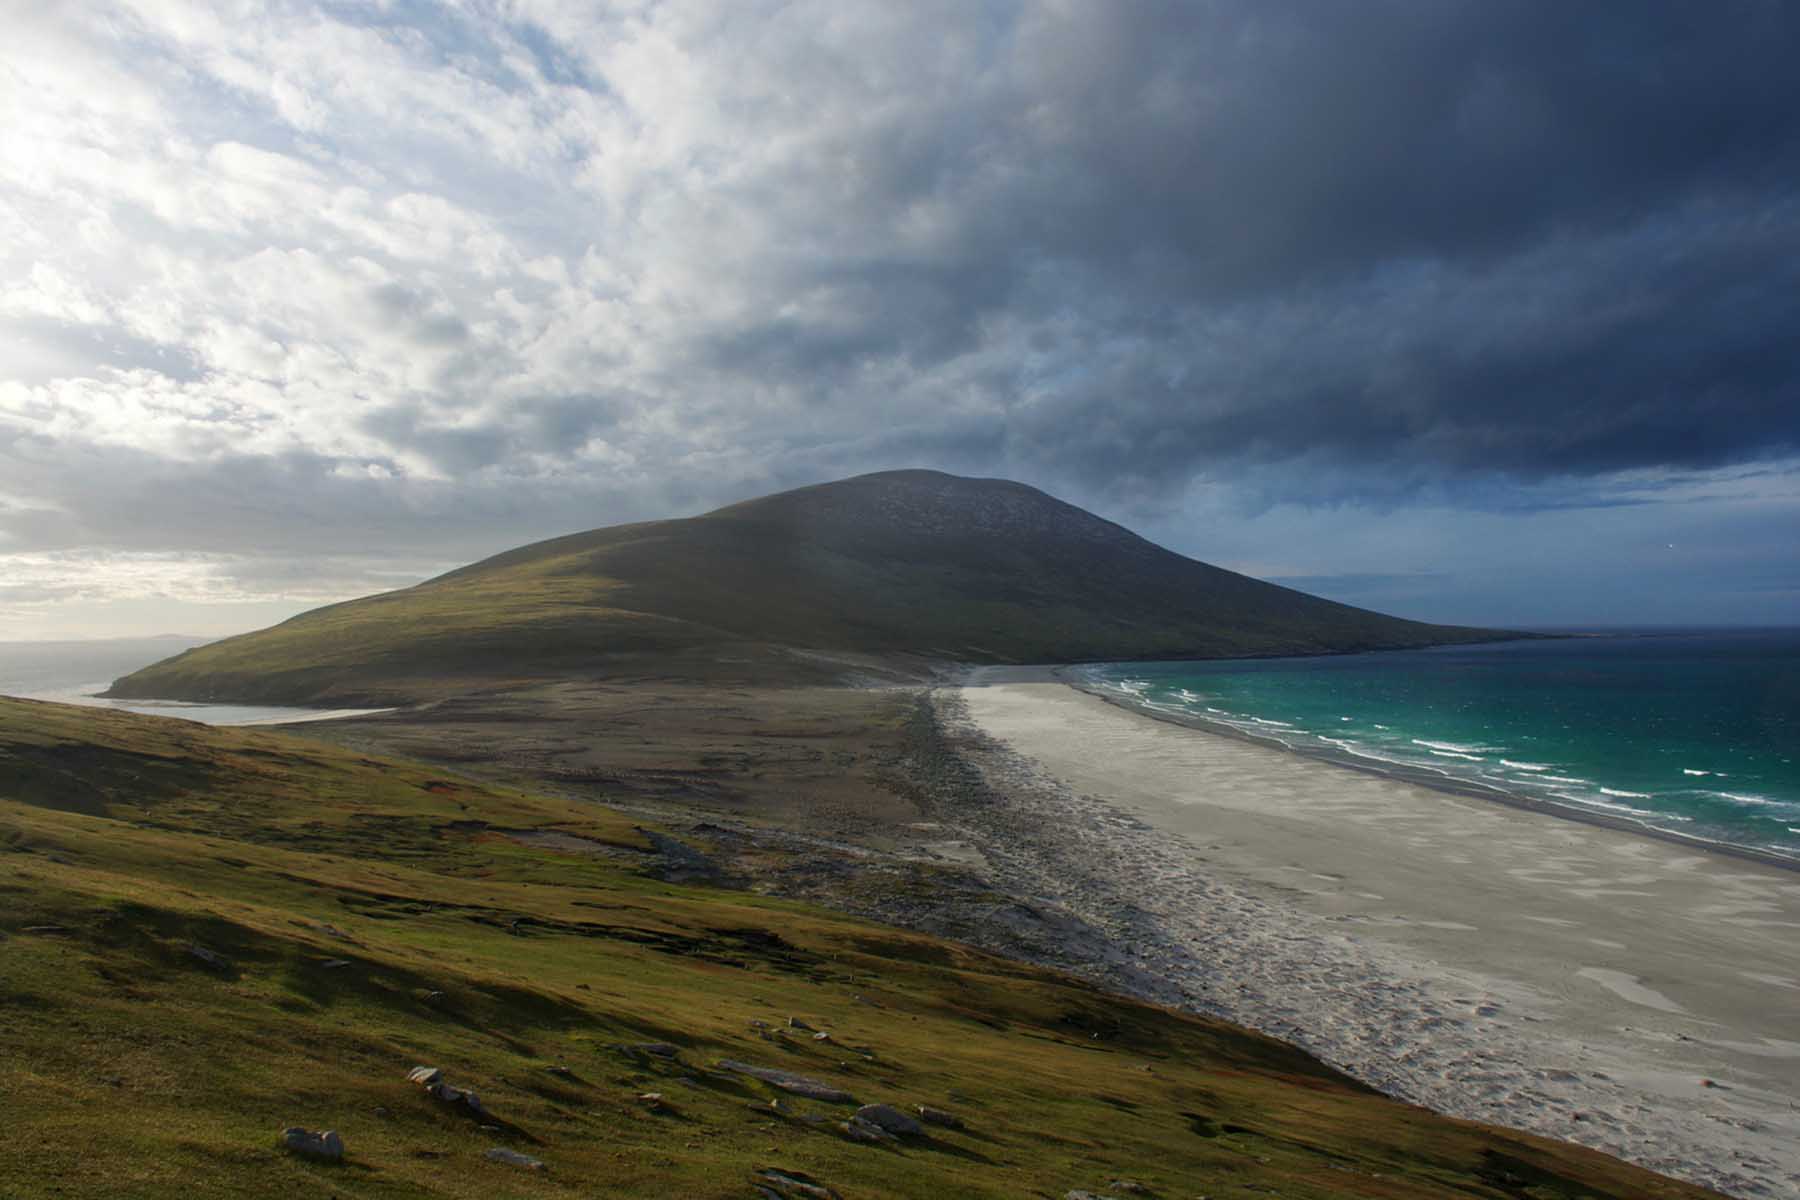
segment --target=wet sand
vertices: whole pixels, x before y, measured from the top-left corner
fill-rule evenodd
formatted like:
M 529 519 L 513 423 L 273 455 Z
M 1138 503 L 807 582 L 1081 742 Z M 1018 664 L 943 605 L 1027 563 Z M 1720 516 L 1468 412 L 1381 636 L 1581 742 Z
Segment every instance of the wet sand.
M 1574 1140 L 1739 1195 L 1800 1196 L 1800 873 L 1342 768 L 1246 741 L 1163 723 L 1054 682 L 991 682 L 944 691 L 943 716 L 993 740 L 981 766 L 995 789 L 1013 798 L 1013 824 L 1038 831 L 1005 851 L 1014 875 L 1035 877 L 1039 898 L 1108 931 L 1126 951 L 1120 978 L 1163 979 L 1181 1002 L 1286 1037 L 1384 1091 L 1438 1110 Z

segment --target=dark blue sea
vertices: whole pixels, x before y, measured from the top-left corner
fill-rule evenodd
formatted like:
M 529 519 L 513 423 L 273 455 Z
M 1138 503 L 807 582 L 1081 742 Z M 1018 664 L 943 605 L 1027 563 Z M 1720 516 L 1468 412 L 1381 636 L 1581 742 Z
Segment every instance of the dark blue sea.
M 1150 712 L 1224 726 L 1304 752 L 1394 774 L 1624 819 L 1653 829 L 1740 846 L 1800 861 L 1800 629 L 1634 631 L 1423 650 L 1309 658 L 1090 666 L 1080 670 L 1088 686 Z

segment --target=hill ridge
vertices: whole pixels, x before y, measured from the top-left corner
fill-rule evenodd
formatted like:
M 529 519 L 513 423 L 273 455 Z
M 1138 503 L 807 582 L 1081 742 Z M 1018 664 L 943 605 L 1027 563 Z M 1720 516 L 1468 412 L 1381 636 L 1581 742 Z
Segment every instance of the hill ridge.
M 932 662 L 1020 663 L 1319 654 L 1485 640 L 1507 634 L 1402 620 L 1302 593 L 1178 555 L 1117 524 L 1022 483 L 918 470 L 871 473 L 741 501 L 694 517 L 609 526 L 517 547 L 408 588 L 313 610 L 270 628 L 189 651 L 116 682 L 112 696 L 296 702 L 415 699 L 471 685 L 563 673 L 613 675 L 652 672 L 704 678 L 823 678 L 833 670 L 801 655 L 847 655 L 856 665 L 916 677 Z

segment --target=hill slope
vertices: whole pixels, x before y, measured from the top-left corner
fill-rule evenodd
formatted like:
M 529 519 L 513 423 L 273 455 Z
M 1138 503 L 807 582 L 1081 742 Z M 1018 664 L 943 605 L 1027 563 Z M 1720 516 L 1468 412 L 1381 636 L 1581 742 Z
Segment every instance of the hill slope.
M 772 648 L 966 662 L 1043 662 L 1322 653 L 1476 640 L 1494 633 L 1400 620 L 1282 588 L 1176 555 L 1100 518 L 1020 484 L 900 470 L 804 488 L 727 507 L 701 517 L 611 527 L 522 547 L 411 588 L 305 613 L 277 627 L 199 648 L 118 681 L 113 696 L 253 700 L 382 700 L 431 693 L 433 680 L 562 669 L 601 670 L 648 656 L 715 661 L 722 656 L 775 657 Z
M 1071 1189 L 1171 1197 L 1409 1200 L 1697 1200 L 1708 1193 L 1575 1147 L 1449 1119 L 1375 1095 L 1292 1048 L 1246 1030 L 1112 996 L 1053 972 L 1002 961 L 969 948 L 750 893 L 660 882 L 655 836 L 603 805 L 528 794 L 274 734 L 0 698 L 0 1094 L 12 1100 L 0 1149 L 0 1193 L 25 1200 L 51 1196 L 636 1197 L 1060 1197 Z M 801 1074 L 866 1101 L 951 1108 L 967 1127 L 876 1146 L 843 1136 L 854 1102 L 787 1095 L 724 1061 Z M 289 1124 L 341 1132 L 347 1159 L 329 1167 L 281 1154 L 272 1143 Z M 404 1077 L 419 1063 L 480 1094 L 485 1112 L 436 1102 Z M 833 1192 L 770 1185 L 764 1169 L 810 1175 Z M 545 1162 L 542 1173 L 487 1159 L 493 1147 Z M 786 1023 L 792 1016 L 831 1033 L 825 1041 Z

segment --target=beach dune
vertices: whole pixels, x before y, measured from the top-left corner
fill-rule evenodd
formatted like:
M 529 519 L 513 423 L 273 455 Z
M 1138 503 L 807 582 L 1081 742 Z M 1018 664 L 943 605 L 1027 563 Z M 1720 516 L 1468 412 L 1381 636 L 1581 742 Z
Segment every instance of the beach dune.
M 1739 1195 L 1800 1196 L 1800 873 L 1335 766 L 1255 743 L 1158 721 L 1057 682 L 989 682 L 943 692 L 944 718 L 990 748 L 977 756 L 996 791 L 1062 828 L 1061 847 L 1040 863 L 1043 898 L 1100 925 L 1127 932 L 1144 973 L 1172 979 L 1186 1003 L 1291 1039 L 1376 1087 L 1439 1110 L 1570 1139 Z

